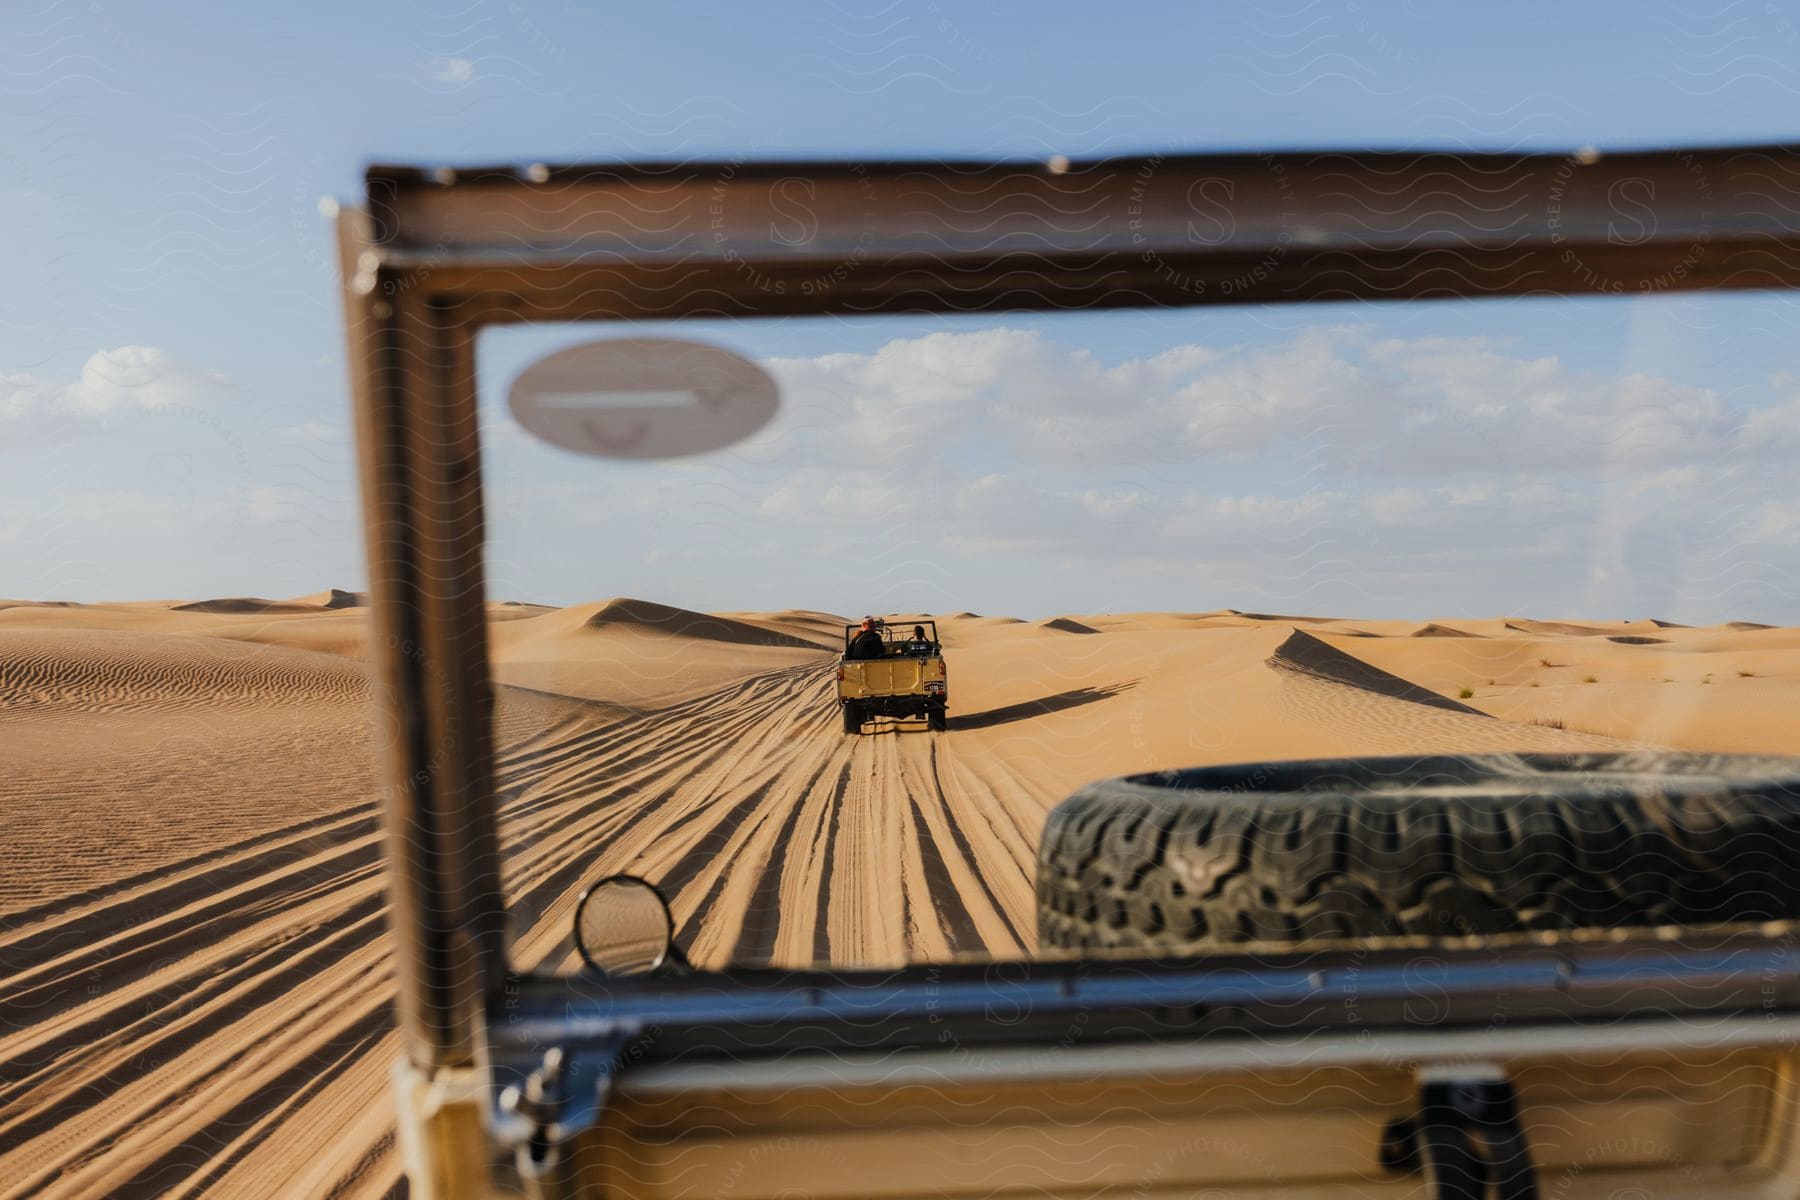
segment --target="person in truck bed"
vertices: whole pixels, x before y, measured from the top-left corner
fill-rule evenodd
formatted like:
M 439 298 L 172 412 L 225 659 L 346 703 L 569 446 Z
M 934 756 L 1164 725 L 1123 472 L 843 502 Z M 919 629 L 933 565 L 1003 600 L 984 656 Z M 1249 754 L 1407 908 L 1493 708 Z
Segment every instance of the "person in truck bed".
M 911 639 L 905 645 L 905 654 L 922 654 L 927 655 L 933 652 L 935 648 L 931 640 L 927 638 L 923 625 L 915 625 Z
M 854 660 L 877 659 L 884 655 L 884 642 L 873 618 L 867 616 L 862 620 L 860 631 L 851 641 L 847 657 Z

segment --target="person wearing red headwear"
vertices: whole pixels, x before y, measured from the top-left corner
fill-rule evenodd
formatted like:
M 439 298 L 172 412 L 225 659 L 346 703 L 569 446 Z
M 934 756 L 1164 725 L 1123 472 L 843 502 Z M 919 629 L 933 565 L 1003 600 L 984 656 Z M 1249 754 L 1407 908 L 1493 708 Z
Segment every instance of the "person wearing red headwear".
M 881 658 L 885 651 L 883 639 L 872 617 L 865 616 L 861 623 L 860 631 L 851 641 L 847 657 L 856 660 Z

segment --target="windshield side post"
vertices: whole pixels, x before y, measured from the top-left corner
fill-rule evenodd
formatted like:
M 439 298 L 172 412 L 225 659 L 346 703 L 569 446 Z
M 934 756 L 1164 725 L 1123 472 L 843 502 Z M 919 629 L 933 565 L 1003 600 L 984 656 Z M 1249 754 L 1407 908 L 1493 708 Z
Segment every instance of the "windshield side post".
M 370 656 L 374 677 L 388 871 L 389 924 L 396 944 L 397 1021 L 409 1063 L 422 1071 L 476 1067 L 485 997 L 504 969 L 504 910 L 500 891 L 491 752 L 491 682 L 488 675 L 472 331 L 423 295 L 422 280 L 387 274 L 364 213 L 345 211 L 339 225 L 371 603 Z

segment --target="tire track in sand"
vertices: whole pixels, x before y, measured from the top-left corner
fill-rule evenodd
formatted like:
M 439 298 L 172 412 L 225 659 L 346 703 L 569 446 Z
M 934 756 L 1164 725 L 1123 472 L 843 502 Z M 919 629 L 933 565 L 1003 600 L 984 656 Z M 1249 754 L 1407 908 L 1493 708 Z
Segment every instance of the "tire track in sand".
M 398 1183 L 385 1076 L 396 1049 L 387 1012 L 393 987 L 385 942 L 378 813 L 364 800 L 222 845 L 198 843 L 188 857 L 11 912 L 0 924 L 0 1192 L 59 1195 L 249 1194 L 276 1178 L 297 1194 L 383 1195 Z M 508 894 L 519 920 L 519 961 L 557 966 L 570 960 L 566 930 L 580 888 L 598 874 L 631 869 L 665 884 L 681 922 L 680 939 L 698 962 L 810 963 L 883 964 L 968 950 L 1016 954 L 1031 903 L 1028 846 L 990 856 L 992 796 L 970 776 L 944 768 L 924 731 L 845 738 L 836 721 L 831 660 L 749 676 L 715 692 L 651 713 L 532 699 L 526 719 L 502 717 L 499 756 Z

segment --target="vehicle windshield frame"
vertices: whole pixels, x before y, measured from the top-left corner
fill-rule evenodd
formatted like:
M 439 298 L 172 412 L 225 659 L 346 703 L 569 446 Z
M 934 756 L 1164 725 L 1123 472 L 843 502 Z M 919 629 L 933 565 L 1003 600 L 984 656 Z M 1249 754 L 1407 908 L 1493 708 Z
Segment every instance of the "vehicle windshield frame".
M 508 966 L 493 777 L 475 344 L 484 327 L 513 323 L 873 313 L 944 313 L 1785 288 L 1800 286 L 1800 211 L 1772 181 L 1800 176 L 1800 145 L 1594 153 L 1290 152 L 1123 158 L 1096 162 L 666 163 L 464 168 L 370 167 L 363 204 L 338 213 L 339 242 L 371 588 L 384 808 L 402 1033 L 418 1064 L 473 1064 L 482 1033 L 522 978 Z M 1657 180 L 1647 238 L 1612 238 L 1605 198 L 1620 181 Z M 779 189 L 799 182 L 814 199 L 820 227 L 802 246 L 780 239 L 770 217 Z M 1221 208 L 1221 236 L 1192 237 L 1188 196 L 1200 184 Z M 728 973 L 655 978 L 658 989 L 712 986 Z M 655 229 L 632 218 L 654 199 Z

